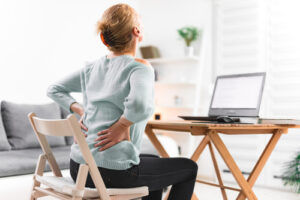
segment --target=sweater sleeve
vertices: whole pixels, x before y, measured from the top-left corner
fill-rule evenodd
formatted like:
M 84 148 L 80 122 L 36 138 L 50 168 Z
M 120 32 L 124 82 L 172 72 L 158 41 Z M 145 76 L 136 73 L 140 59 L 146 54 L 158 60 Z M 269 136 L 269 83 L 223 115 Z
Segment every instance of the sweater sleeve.
M 82 92 L 81 86 L 80 75 L 81 69 L 78 70 L 70 74 L 64 78 L 48 86 L 47 91 L 47 96 L 49 97 L 57 103 L 63 108 L 72 113 L 74 113 L 70 108 L 71 104 L 75 102 L 78 102 L 69 94 L 72 92 Z
M 125 107 L 123 115 L 125 118 L 134 123 L 142 121 L 147 119 L 153 114 L 154 106 L 154 71 L 152 67 L 144 66 L 136 69 L 131 73 L 130 80 L 130 90 L 128 95 L 125 99 L 124 106 Z

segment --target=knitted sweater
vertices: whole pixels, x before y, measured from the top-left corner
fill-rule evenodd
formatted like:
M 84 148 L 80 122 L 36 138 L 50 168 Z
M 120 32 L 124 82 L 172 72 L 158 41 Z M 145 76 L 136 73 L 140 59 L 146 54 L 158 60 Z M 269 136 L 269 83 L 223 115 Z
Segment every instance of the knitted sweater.
M 152 115 L 154 110 L 154 72 L 153 68 L 136 61 L 132 56 L 126 55 L 122 55 L 117 57 L 109 58 L 102 56 L 101 58 L 87 64 L 82 68 L 70 74 L 66 77 L 50 85 L 47 90 L 47 96 L 56 102 L 63 108 L 71 112 L 70 105 L 77 101 L 69 94 L 72 92 L 81 92 L 83 97 L 83 105 L 85 113 L 83 121 L 84 125 L 88 128 L 86 140 L 96 162 L 97 166 L 110 169 L 123 170 L 135 165 L 139 164 L 139 153 L 142 136 L 144 132 L 147 121 Z M 131 141 L 122 141 L 103 151 L 98 150 L 102 146 L 94 147 L 95 141 L 98 132 L 108 128 L 113 124 L 119 120 L 122 115 L 127 119 L 133 123 L 130 128 L 130 135 Z M 85 163 L 79 148 L 78 144 L 72 143 L 70 157 L 75 161 L 82 164 Z

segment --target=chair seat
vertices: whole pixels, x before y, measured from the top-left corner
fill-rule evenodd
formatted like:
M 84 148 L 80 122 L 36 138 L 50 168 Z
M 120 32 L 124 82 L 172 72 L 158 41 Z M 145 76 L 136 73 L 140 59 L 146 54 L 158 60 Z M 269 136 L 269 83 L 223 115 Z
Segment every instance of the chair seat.
M 71 177 L 66 177 L 46 176 L 42 176 L 36 175 L 36 180 L 58 192 L 69 195 L 73 195 L 78 196 L 85 198 L 95 198 L 100 197 L 96 188 L 90 188 L 86 187 L 84 190 L 78 191 L 76 188 L 75 183 Z M 127 188 L 107 188 L 107 191 L 110 196 L 117 195 L 141 194 L 148 195 L 148 187 L 146 186 L 141 186 L 143 187 Z

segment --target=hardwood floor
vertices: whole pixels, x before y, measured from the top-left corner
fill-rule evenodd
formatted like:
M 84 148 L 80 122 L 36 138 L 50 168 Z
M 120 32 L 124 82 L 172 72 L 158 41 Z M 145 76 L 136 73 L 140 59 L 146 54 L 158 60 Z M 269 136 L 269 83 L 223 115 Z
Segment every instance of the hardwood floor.
M 4 178 L 0 178 L 0 189 L 1 187 L 0 199 L 19 200 L 29 200 L 29 194 L 32 184 L 32 175 L 23 175 L 21 176 L 10 177 Z M 267 200 L 300 200 L 300 194 L 298 195 L 294 193 L 283 191 L 277 190 L 258 187 L 254 187 L 254 192 L 258 195 L 258 199 Z M 197 183 L 195 188 L 195 192 L 199 199 L 200 200 L 222 200 L 222 196 L 220 191 L 218 188 L 212 187 L 202 184 Z M 234 199 L 238 193 L 233 191 L 226 191 L 229 200 Z M 54 198 L 49 197 L 39 198 L 42 200 L 54 200 Z M 69 176 L 69 172 L 67 170 L 63 170 L 63 175 Z

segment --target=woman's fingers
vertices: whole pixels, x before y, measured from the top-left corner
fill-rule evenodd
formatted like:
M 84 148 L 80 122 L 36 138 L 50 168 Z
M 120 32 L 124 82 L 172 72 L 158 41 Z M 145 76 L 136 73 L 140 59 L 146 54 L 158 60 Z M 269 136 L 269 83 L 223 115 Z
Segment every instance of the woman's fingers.
M 80 119 L 79 121 L 81 128 L 85 130 L 86 131 L 88 131 L 88 129 L 83 123 L 84 114 L 83 114 Z
M 106 130 L 103 130 L 97 133 L 98 136 L 104 134 L 108 133 L 109 131 L 109 129 L 104 129 Z
M 104 139 L 108 137 L 109 137 L 110 133 L 107 133 L 107 134 L 99 136 L 99 137 L 95 139 L 95 141 L 99 141 Z
M 81 128 L 85 130 L 86 131 L 88 131 L 88 129 L 81 121 L 80 124 Z
M 96 147 L 104 145 L 112 141 L 108 140 L 110 139 L 105 139 L 101 141 L 100 142 L 95 144 L 94 146 Z
M 116 144 L 114 142 L 110 142 L 108 143 L 101 148 L 100 147 L 99 151 L 103 151 L 113 146 L 114 145 Z

